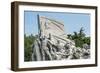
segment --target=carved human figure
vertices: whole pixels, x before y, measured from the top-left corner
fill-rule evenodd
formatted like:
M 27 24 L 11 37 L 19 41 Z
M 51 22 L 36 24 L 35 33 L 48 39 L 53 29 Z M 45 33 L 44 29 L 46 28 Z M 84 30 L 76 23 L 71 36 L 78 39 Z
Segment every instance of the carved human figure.
M 45 59 L 46 55 L 47 55 L 50 60 L 52 60 L 52 56 L 51 55 L 48 47 L 47 46 L 48 40 L 44 35 L 44 38 L 42 38 L 41 45 L 41 50 L 42 48 L 44 52 L 43 56 L 43 60 L 46 60 L 46 57 Z
M 32 46 L 32 52 L 33 50 L 32 57 L 32 61 L 41 61 L 42 60 L 41 55 L 41 53 L 40 50 L 41 52 L 40 48 L 39 44 L 40 46 L 39 41 L 37 38 Z
M 87 59 L 90 58 L 90 46 L 86 44 L 84 44 L 82 50 L 83 55 L 82 56 L 83 59 Z

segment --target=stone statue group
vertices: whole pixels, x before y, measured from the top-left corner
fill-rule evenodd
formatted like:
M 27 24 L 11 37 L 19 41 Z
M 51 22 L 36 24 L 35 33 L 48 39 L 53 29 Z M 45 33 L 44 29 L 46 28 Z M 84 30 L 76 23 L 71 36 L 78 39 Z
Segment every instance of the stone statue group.
M 65 36 L 67 36 L 64 31 L 64 24 L 63 24 L 58 21 L 45 17 L 37 15 L 38 19 L 39 29 L 39 33 L 37 38 L 33 44 L 32 47 L 32 53 L 31 60 L 34 61 L 38 61 L 53 60 L 60 60 L 75 59 L 86 59 L 90 58 L 90 45 L 84 44 L 82 48 L 78 47 L 75 46 L 75 43 L 71 40 L 67 39 L 67 37 Z
M 66 42 L 66 44 L 62 45 L 61 45 L 59 40 L 58 39 L 56 44 L 52 43 L 54 42 L 50 39 L 52 38 L 48 38 L 45 36 L 43 37 L 37 38 L 33 44 L 32 47 L 32 54 L 31 58 L 32 56 L 32 61 L 38 61 L 53 60 L 60 60 L 75 59 L 86 59 L 90 58 L 90 46 L 86 44 L 84 44 L 82 48 L 78 47 L 75 47 L 75 43 L 71 41 L 70 42 Z

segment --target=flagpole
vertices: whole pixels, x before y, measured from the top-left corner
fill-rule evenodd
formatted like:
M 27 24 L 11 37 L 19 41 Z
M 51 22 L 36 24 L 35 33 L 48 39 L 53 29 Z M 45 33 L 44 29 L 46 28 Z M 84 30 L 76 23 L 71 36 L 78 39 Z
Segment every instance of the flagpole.
M 37 14 L 37 18 L 38 28 L 38 33 L 40 39 L 41 33 L 40 22 L 40 18 L 39 14 Z

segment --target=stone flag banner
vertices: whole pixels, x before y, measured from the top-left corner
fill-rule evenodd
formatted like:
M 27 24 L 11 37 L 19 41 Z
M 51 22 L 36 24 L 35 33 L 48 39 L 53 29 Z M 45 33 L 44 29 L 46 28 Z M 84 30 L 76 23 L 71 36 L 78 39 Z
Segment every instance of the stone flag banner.
M 84 67 L 97 66 L 97 7 L 95 6 L 90 6 L 74 5 L 56 4 L 42 3 L 22 2 L 12 2 L 11 5 L 11 50 L 11 69 L 14 71 L 36 70 L 53 69 L 65 68 Z

